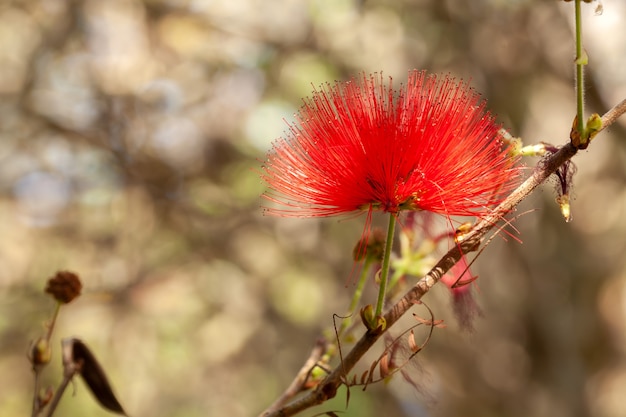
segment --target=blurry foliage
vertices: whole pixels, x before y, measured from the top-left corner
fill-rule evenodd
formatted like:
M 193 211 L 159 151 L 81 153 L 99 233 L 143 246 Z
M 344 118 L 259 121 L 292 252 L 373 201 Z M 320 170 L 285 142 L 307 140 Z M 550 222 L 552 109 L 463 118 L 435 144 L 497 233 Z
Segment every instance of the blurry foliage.
M 321 330 L 331 325 L 332 312 L 343 313 L 352 287 L 344 287 L 351 267 L 350 252 L 361 231 L 362 221 L 277 219 L 263 216 L 258 195 L 264 190 L 256 172 L 266 151 L 315 84 L 378 70 L 401 82 L 411 67 L 469 77 L 507 128 L 527 141 L 565 142 L 573 116 L 571 3 L 541 0 L 218 0 L 73 0 L 4 0 L 0 6 L 0 289 L 0 415 L 28 415 L 33 384 L 25 351 L 48 312 L 39 295 L 47 275 L 69 267 L 84 278 L 84 294 L 60 316 L 58 334 L 79 336 L 96 350 L 130 415 L 173 416 L 251 416 L 267 406 L 289 382 Z M 483 315 L 473 335 L 456 332 L 453 326 L 439 332 L 418 358 L 424 390 L 436 400 L 425 408 L 420 394 L 401 382 L 352 393 L 348 416 L 408 415 L 467 416 L 617 416 L 626 414 L 622 397 L 626 384 L 626 264 L 625 132 L 623 120 L 574 160 L 580 169 L 574 181 L 573 223 L 563 223 L 548 185 L 517 211 L 534 210 L 514 221 L 524 244 L 497 238 L 476 263 Z M 586 45 L 590 58 L 587 99 L 590 109 L 601 113 L 626 95 L 626 4 L 620 0 L 603 0 L 605 14 L 593 17 L 593 7 L 586 7 Z M 104 415 L 80 383 L 76 395 L 62 400 L 60 416 Z M 427 300 L 439 316 L 454 323 L 445 290 L 431 293 Z M 345 399 L 342 395 L 326 409 L 342 410 Z

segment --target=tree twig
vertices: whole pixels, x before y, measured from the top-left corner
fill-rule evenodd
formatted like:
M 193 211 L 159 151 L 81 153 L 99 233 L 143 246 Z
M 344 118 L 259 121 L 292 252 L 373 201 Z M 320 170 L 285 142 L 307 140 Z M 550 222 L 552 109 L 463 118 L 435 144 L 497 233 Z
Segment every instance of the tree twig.
M 289 386 L 276 400 L 264 413 L 266 414 L 270 414 L 278 410 L 288 401 L 303 390 L 305 384 L 314 368 L 326 351 L 327 347 L 327 341 L 323 338 L 317 339 L 317 341 L 308 358 L 298 372 L 296 376 Z
M 614 123 L 618 118 L 626 112 L 626 98 L 619 103 L 602 116 L 602 126 L 601 130 L 602 130 Z
M 505 216 L 538 186 L 542 183 L 562 165 L 573 157 L 578 151 L 571 143 L 567 143 L 555 153 L 548 156 L 538 163 L 531 176 L 516 189 L 489 215 L 479 220 L 461 242 L 446 253 L 432 269 L 422 278 L 399 300 L 385 313 L 386 331 L 434 286 L 448 270 L 458 262 L 464 254 L 477 250 L 486 234 Z M 276 409 L 273 405 L 262 413 L 259 417 L 288 417 L 333 398 L 347 375 L 385 331 L 368 330 L 343 359 L 342 363 L 335 368 L 315 389 L 306 395 L 281 408 Z M 602 116 L 602 126 L 600 131 L 605 129 L 617 120 L 622 114 L 626 113 L 626 98 Z
M 46 415 L 46 417 L 51 417 L 55 411 L 67 387 L 74 376 L 80 372 L 81 364 L 76 363 L 73 357 L 73 348 L 72 339 L 64 339 L 62 342 L 62 350 L 63 366 L 64 370 L 63 375 L 63 379 L 56 391 L 49 405 Z

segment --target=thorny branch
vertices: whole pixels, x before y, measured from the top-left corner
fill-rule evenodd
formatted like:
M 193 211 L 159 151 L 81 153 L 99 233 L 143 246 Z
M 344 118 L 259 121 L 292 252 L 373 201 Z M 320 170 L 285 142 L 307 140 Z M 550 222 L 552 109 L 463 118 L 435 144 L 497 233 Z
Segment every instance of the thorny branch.
M 444 274 L 458 262 L 464 254 L 477 250 L 486 234 L 539 185 L 545 181 L 562 165 L 573 157 L 579 151 L 573 144 L 567 143 L 556 152 L 543 159 L 536 167 L 531 176 L 515 190 L 489 215 L 477 222 L 465 236 L 463 240 L 444 255 L 435 266 L 384 314 L 387 325 L 384 331 L 368 330 L 355 345 L 338 366 L 308 394 L 280 408 L 280 402 L 293 397 L 293 388 L 301 376 L 301 372 L 286 392 L 269 408 L 261 413 L 259 417 L 287 417 L 324 402 L 334 397 L 346 376 L 369 349 L 374 345 L 377 340 L 438 282 Z M 602 126 L 599 131 L 608 127 L 626 112 L 626 98 L 602 116 Z

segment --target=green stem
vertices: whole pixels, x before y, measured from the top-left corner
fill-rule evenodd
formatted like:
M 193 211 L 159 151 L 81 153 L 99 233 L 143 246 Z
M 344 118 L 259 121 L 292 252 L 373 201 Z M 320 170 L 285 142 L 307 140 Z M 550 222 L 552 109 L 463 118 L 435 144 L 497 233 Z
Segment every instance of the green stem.
M 575 24 L 576 46 L 576 83 L 577 105 L 577 130 L 582 136 L 585 128 L 584 109 L 584 66 L 586 63 L 586 57 L 583 57 L 582 34 L 581 2 L 581 0 L 575 0 Z
M 381 316 L 383 311 L 385 298 L 386 294 L 389 271 L 390 260 L 395 229 L 396 219 L 394 215 L 390 213 L 388 229 L 382 266 L 380 280 L 378 298 L 375 313 L 375 317 Z
M 47 362 L 42 364 L 41 363 L 33 365 L 33 370 L 35 374 L 35 383 L 31 417 L 35 417 L 40 415 L 42 410 L 40 407 L 40 400 L 39 402 L 40 394 L 41 379 L 40 377 L 43 367 L 47 365 Z M 47 326 L 47 330 L 45 338 L 46 346 L 50 341 L 56 322 L 62 303 L 57 301 L 55 307 L 52 317 L 50 321 Z
M 367 278 L 370 269 L 373 262 L 373 258 L 365 256 L 364 264 L 360 274 L 358 282 L 349 307 L 349 317 L 343 321 L 341 327 L 339 331 L 339 336 L 350 326 L 352 322 L 352 318 L 356 314 L 356 310 L 359 304 Z
M 48 330 L 46 336 L 46 341 L 50 341 L 54 327 L 56 323 L 56 320 L 58 316 L 62 303 L 58 302 L 57 301 L 53 314 L 52 318 L 48 326 Z

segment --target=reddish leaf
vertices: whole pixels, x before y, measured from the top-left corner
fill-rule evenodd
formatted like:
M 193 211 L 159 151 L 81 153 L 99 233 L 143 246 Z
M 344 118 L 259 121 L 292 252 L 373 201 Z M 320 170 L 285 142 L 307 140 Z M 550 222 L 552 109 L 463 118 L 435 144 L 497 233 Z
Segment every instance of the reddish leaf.
M 389 353 L 385 353 L 380 360 L 379 367 L 380 373 L 382 378 L 386 378 L 390 373 L 389 362 Z
M 435 327 L 440 328 L 445 328 L 446 326 L 443 320 L 438 320 L 426 319 L 421 317 L 414 313 L 413 312 L 413 317 L 420 323 L 426 325 Z
M 408 337 L 408 342 L 411 352 L 414 353 L 415 353 L 422 349 L 421 348 L 416 342 L 415 340 L 415 336 L 413 331 L 412 329 Z
M 433 322 L 433 326 L 437 328 L 442 328 L 442 329 L 447 327 L 447 326 L 444 322 L 444 320 L 434 320 Z

